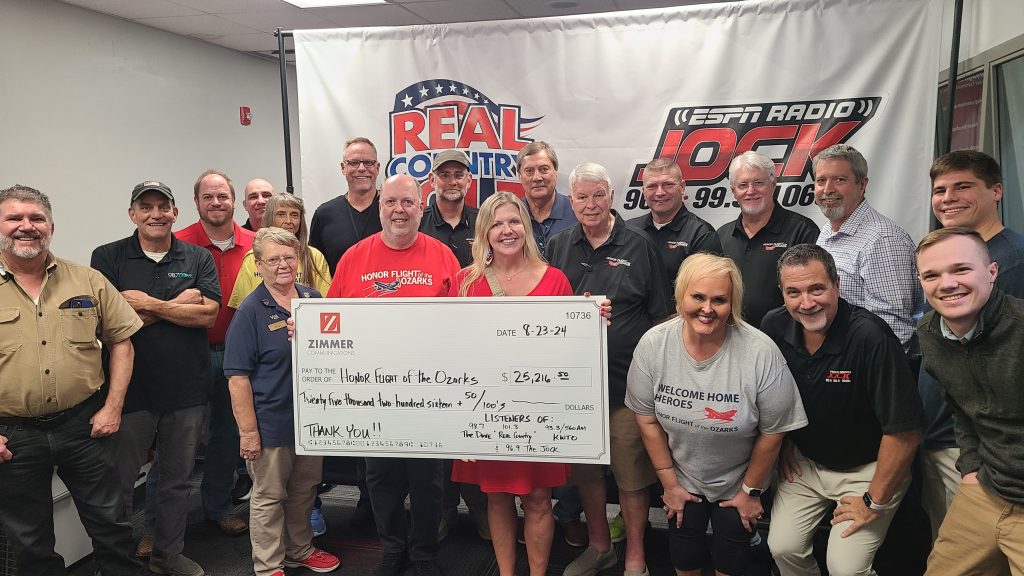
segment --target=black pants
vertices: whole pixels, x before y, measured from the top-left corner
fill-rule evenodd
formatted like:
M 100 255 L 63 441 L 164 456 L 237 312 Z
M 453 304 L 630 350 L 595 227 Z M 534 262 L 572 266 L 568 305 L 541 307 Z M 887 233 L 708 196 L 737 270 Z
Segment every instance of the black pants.
M 137 576 L 144 573 L 141 563 L 135 558 L 131 523 L 122 518 L 123 502 L 108 438 L 91 439 L 91 425 L 88 421 L 98 407 L 98 398 L 86 401 L 96 403 L 48 430 L 28 425 L 0 424 L 0 434 L 8 438 L 7 446 L 13 455 L 11 460 L 0 464 L 0 518 L 15 555 L 20 574 L 35 576 L 64 576 L 66 572 L 62 557 L 53 550 L 55 544 L 51 479 L 55 466 L 59 476 L 68 488 L 86 531 L 92 540 L 95 564 L 104 576 Z
M 400 552 L 407 549 L 411 561 L 431 561 L 436 558 L 438 546 L 438 530 L 442 507 L 442 461 L 435 459 L 401 458 L 366 458 L 366 478 L 378 534 L 385 552 Z M 406 519 L 404 505 L 407 494 L 410 498 L 411 510 L 411 526 Z
M 744 528 L 736 508 L 722 508 L 718 502 L 710 502 L 701 494 L 701 502 L 687 502 L 683 509 L 683 526 L 677 529 L 675 517 L 668 520 L 670 554 L 673 565 L 677 570 L 684 571 L 700 569 L 706 561 L 706 528 L 710 519 L 713 530 L 711 550 L 715 570 L 724 574 L 737 575 L 745 574 L 750 550 L 750 542 L 753 532 Z

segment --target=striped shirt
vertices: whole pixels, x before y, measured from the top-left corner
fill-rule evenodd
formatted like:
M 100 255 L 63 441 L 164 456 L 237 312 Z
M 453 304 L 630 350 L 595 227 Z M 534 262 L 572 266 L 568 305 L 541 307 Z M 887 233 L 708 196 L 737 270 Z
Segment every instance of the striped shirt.
M 923 297 L 918 281 L 914 255 L 915 245 L 909 234 L 889 219 L 871 207 L 865 199 L 850 215 L 837 232 L 833 232 L 829 222 L 822 227 L 817 242 L 833 256 L 839 272 L 841 297 L 876 314 L 886 322 L 903 344 L 905 351 L 909 352 L 917 318 L 922 311 Z

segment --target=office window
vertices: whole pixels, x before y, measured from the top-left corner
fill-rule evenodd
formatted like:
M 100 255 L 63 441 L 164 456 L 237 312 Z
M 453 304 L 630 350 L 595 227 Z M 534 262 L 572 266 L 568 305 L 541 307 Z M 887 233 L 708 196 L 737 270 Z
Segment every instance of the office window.
M 1004 197 L 1001 208 L 1004 225 L 1018 231 L 1024 231 L 1024 190 L 1021 178 L 1024 167 L 1024 54 L 995 66 L 997 117 L 997 134 L 1000 152 L 999 157 L 1004 179 Z

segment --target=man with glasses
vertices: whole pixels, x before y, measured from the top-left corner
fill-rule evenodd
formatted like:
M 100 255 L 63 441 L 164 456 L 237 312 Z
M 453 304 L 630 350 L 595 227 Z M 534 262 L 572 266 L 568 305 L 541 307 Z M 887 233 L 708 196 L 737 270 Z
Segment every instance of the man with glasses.
M 434 156 L 429 180 L 434 194 L 434 202 L 424 210 L 420 230 L 449 246 L 462 266 L 468 266 L 472 261 L 472 246 L 478 209 L 466 205 L 465 198 L 472 181 L 469 159 L 463 150 L 447 149 Z
M 100 247 L 93 251 L 90 265 L 109 280 L 142 319 L 145 326 L 131 337 L 135 352 L 133 373 L 125 400 L 120 431 L 111 437 L 126 520 L 131 516 L 135 482 L 155 438 L 159 479 L 156 489 L 155 541 L 149 568 L 159 574 L 202 576 L 205 570 L 182 554 L 192 469 L 203 426 L 205 406 L 208 399 L 209 358 L 206 331 L 214 325 L 222 296 L 213 259 L 206 250 L 175 238 L 171 230 L 178 213 L 171 190 L 161 182 L 147 181 L 133 187 L 128 215 L 138 230 L 131 236 Z
M 809 218 L 781 207 L 775 199 L 776 173 L 775 163 L 765 155 L 750 150 L 734 158 L 729 169 L 730 186 L 741 212 L 736 220 L 722 226 L 717 232 L 725 254 L 734 260 L 741 272 L 745 285 L 751 288 L 744 291 L 742 307 L 744 320 L 757 328 L 767 312 L 783 305 L 783 297 L 777 281 L 776 271 L 779 257 L 791 246 L 815 242 L 819 232 L 817 225 Z
M 378 216 L 379 200 L 376 185 L 380 167 L 375 146 L 370 140 L 364 137 L 356 137 L 346 142 L 340 169 L 348 184 L 348 192 L 324 203 L 315 210 L 310 226 L 309 245 L 323 252 L 333 277 L 340 257 L 352 246 L 361 240 L 382 230 Z
M 547 241 L 561 231 L 572 227 L 578 222 L 567 197 L 556 192 L 558 164 L 558 158 L 553 148 L 545 141 L 534 141 L 520 150 L 517 157 L 517 169 L 524 193 L 523 197 L 530 215 L 535 239 L 542 254 L 546 252 Z
M 665 269 L 665 276 L 667 280 L 667 292 L 671 306 L 674 310 L 674 281 L 682 262 L 691 254 L 701 252 L 722 253 L 722 247 L 714 227 L 685 208 L 683 201 L 683 195 L 686 185 L 679 167 L 672 158 L 662 157 L 649 162 L 643 170 L 643 196 L 650 210 L 649 214 L 631 219 L 627 223 L 628 227 L 646 233 L 654 240 Z

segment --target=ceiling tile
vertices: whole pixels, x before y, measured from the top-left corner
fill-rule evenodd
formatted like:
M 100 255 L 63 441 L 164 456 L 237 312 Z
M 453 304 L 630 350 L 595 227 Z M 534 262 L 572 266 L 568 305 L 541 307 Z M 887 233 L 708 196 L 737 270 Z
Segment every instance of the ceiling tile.
M 62 0 L 64 3 L 74 5 L 94 11 L 109 14 L 125 19 L 134 19 L 144 17 L 162 17 L 196 15 L 201 14 L 200 11 L 164 0 Z
M 216 40 L 216 44 L 229 48 L 245 52 L 264 51 L 277 50 L 277 38 L 271 34 L 261 33 L 254 33 L 251 34 L 224 35 Z
M 308 12 L 329 20 L 339 27 L 399 26 L 431 23 L 403 7 L 396 5 L 377 5 L 369 6 L 314 8 L 307 9 Z
M 257 30 L 224 19 L 218 16 L 205 14 L 191 16 L 148 18 L 141 18 L 136 20 L 141 24 L 169 31 L 177 34 L 201 37 L 210 41 L 215 41 L 216 36 L 251 33 Z
M 210 14 L 223 14 L 270 10 L 279 10 L 292 6 L 281 0 L 168 0 L 174 3 Z
M 404 5 L 406 8 L 432 23 L 470 22 L 477 21 L 510 19 L 521 17 L 516 12 L 509 8 L 507 4 L 501 0 L 436 0 L 434 1 L 415 2 Z
M 297 8 L 292 9 L 276 10 L 220 15 L 221 18 L 261 31 L 272 33 L 279 27 L 289 30 L 316 29 L 321 28 L 333 28 L 338 26 L 331 21 Z
M 508 4 L 525 18 L 560 16 L 579 14 L 615 11 L 620 10 L 613 0 L 579 0 L 578 6 L 566 9 L 549 7 L 550 0 L 507 0 Z

